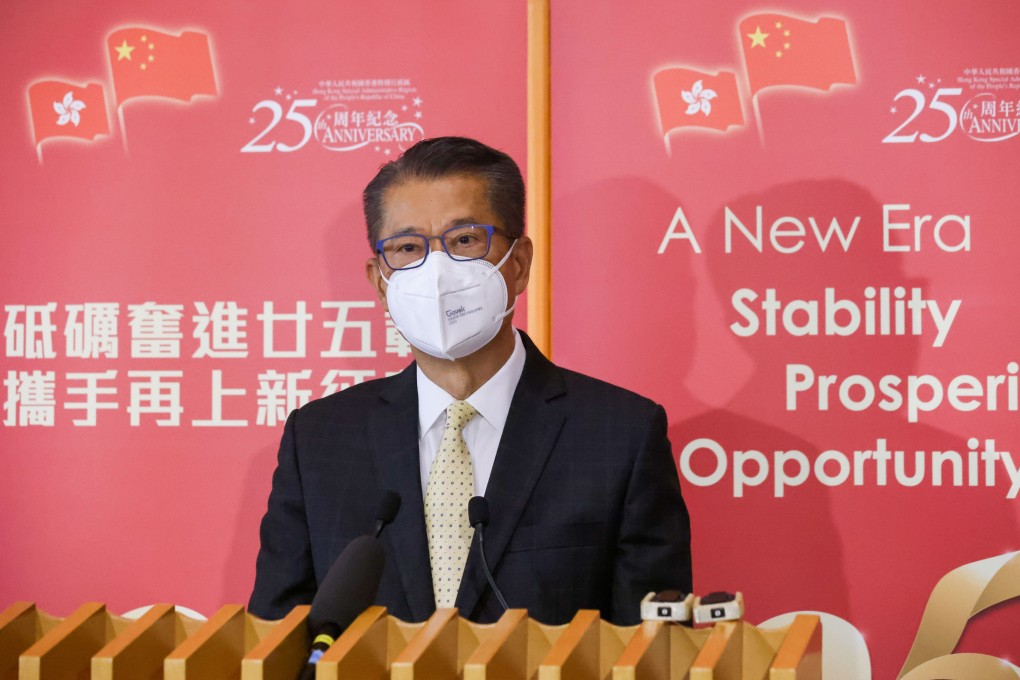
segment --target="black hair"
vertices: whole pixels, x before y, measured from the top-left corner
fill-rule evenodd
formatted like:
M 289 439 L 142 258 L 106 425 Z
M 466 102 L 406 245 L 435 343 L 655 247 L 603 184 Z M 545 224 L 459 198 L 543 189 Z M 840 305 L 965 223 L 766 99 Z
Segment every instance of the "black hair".
M 519 167 L 509 155 L 470 138 L 448 136 L 422 140 L 408 149 L 395 160 L 383 165 L 363 191 L 363 205 L 370 248 L 374 249 L 381 230 L 384 217 L 384 196 L 388 189 L 410 180 L 435 180 L 457 175 L 475 176 L 485 180 L 488 200 L 493 212 L 502 222 L 501 226 L 511 238 L 519 238 L 524 233 L 525 192 L 524 183 Z

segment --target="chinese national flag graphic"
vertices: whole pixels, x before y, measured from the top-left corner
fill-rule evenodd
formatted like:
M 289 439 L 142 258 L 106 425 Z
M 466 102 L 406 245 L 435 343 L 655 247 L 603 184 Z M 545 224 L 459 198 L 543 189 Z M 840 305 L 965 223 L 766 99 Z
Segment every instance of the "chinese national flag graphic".
M 796 85 L 825 90 L 837 83 L 856 84 L 857 80 L 845 21 L 825 16 L 814 23 L 779 14 L 757 14 L 745 18 L 738 26 L 752 95 L 767 87 L 778 85 Z
M 108 116 L 103 86 L 95 83 L 79 86 L 56 80 L 34 82 L 28 89 L 28 94 L 35 142 L 36 146 L 45 139 L 57 137 L 71 137 L 91 140 L 98 136 L 110 133 Z
M 653 82 L 663 137 L 667 136 L 673 129 L 684 127 L 706 127 L 724 131 L 731 126 L 745 124 L 735 74 L 731 72 L 722 71 L 714 75 L 690 69 L 677 67 L 661 70 L 654 74 Z
M 142 96 L 161 96 L 187 101 L 199 94 L 213 95 L 217 93 L 208 38 L 205 34 L 189 31 L 176 36 L 146 28 L 122 28 L 108 35 L 107 43 L 113 78 L 117 106 L 129 99 Z

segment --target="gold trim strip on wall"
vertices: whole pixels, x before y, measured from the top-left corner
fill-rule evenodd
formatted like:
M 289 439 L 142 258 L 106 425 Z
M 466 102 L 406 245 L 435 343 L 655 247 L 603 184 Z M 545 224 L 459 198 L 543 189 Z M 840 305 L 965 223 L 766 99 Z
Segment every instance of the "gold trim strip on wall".
M 529 0 L 528 5 L 527 124 L 528 136 L 527 177 L 528 191 L 527 218 L 528 232 L 534 244 L 534 257 L 528 291 L 528 333 L 542 352 L 550 358 L 552 354 L 551 327 L 551 180 L 550 43 L 550 11 L 549 0 Z

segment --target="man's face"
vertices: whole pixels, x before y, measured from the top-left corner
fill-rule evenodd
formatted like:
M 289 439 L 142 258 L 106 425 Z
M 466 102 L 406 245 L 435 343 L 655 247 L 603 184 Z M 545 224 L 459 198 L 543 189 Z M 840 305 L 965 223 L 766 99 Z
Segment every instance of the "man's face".
M 452 227 L 462 224 L 488 224 L 501 228 L 505 227 L 493 210 L 487 197 L 487 188 L 485 179 L 472 175 L 456 175 L 433 180 L 412 180 L 393 186 L 386 191 L 383 201 L 384 217 L 379 239 L 403 233 L 416 233 L 428 236 L 438 236 Z M 507 283 L 509 303 L 526 288 L 532 255 L 532 247 L 527 235 L 518 239 L 513 252 L 499 270 Z M 381 274 L 389 278 L 393 273 L 379 257 L 372 257 L 366 263 L 366 274 L 376 290 L 383 307 L 389 312 L 386 297 L 386 284 Z M 505 256 L 511 244 L 510 240 L 497 232 L 492 238 L 490 250 L 485 259 L 495 264 Z M 438 239 L 429 243 L 433 251 L 443 249 Z

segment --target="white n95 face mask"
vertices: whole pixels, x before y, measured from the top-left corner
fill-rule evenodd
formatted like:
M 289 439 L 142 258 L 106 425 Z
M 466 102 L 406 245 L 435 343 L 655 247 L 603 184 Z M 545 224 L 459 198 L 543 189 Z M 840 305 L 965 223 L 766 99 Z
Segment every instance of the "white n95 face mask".
M 390 314 L 397 328 L 412 346 L 434 357 L 451 360 L 465 357 L 482 348 L 496 336 L 504 318 L 512 312 L 516 304 L 507 309 L 508 293 L 506 283 L 498 270 L 507 260 L 516 241 L 496 266 L 483 259 L 456 262 L 442 250 L 430 252 L 423 264 L 413 269 L 394 271 L 390 278 L 382 277 L 388 285 L 386 296 Z

